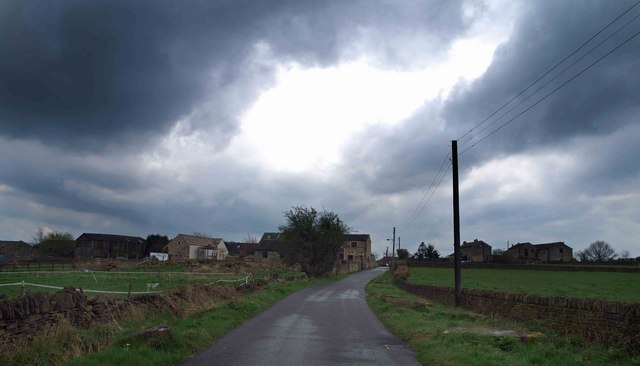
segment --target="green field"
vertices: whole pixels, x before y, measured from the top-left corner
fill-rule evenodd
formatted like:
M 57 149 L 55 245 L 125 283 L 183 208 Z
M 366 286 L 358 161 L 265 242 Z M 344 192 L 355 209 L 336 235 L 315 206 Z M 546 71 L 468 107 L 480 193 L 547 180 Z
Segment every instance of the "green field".
M 247 276 L 246 274 L 222 273 L 165 272 L 107 272 L 58 271 L 50 272 L 0 273 L 0 293 L 10 298 L 18 296 L 24 291 L 29 292 L 39 292 L 43 291 L 52 292 L 58 291 L 60 287 L 67 287 L 82 288 L 89 296 L 93 293 L 106 293 L 110 295 L 126 296 L 130 290 L 133 294 L 144 292 L 165 291 L 181 285 L 198 284 L 215 284 L 234 283 L 231 281 L 239 281 Z M 24 281 L 24 289 L 20 284 Z
M 632 303 L 640 302 L 640 273 L 591 272 L 546 271 L 524 270 L 492 269 L 468 269 L 462 268 L 462 287 L 516 293 L 533 294 L 545 296 L 553 296 L 583 298 L 591 298 L 612 301 Z M 423 268 L 411 267 L 410 272 L 409 282 L 415 284 L 424 284 L 454 287 L 454 273 L 452 268 Z
M 393 305 L 386 302 L 382 297 L 389 296 L 408 299 L 425 300 L 396 288 L 390 274 L 386 273 L 367 284 L 367 302 L 377 316 L 391 333 L 408 343 L 415 352 L 418 359 L 423 365 L 523 365 L 604 365 L 640 365 L 640 357 L 632 357 L 623 350 L 585 342 L 577 335 L 561 336 L 537 327 L 529 328 L 525 324 L 497 317 L 482 316 L 466 310 L 436 303 L 418 309 L 414 309 Z M 471 331 L 481 329 L 542 331 L 544 335 L 521 341 L 519 338 L 497 337 L 485 334 L 477 334 Z M 464 331 L 452 332 L 451 329 L 468 330 Z
M 196 267 L 178 263 L 166 263 L 150 266 L 140 266 L 135 263 L 121 262 L 106 263 L 117 266 L 105 271 L 104 264 L 100 262 L 77 266 L 75 270 L 68 264 L 64 271 L 62 266 L 56 266 L 52 272 L 51 265 L 43 265 L 41 271 L 33 270 L 39 267 L 33 265 L 26 268 L 20 268 L 15 272 L 6 270 L 14 267 L 7 268 L 0 272 L 0 297 L 11 298 L 19 296 L 23 293 L 45 292 L 55 292 L 64 287 L 80 288 L 89 296 L 99 293 L 104 293 L 112 296 L 127 297 L 130 290 L 132 295 L 138 293 L 164 291 L 183 285 L 228 284 L 237 284 L 247 277 L 250 273 L 237 273 L 224 268 L 208 268 L 205 272 L 203 267 Z M 252 276 L 260 278 L 274 273 L 283 278 L 294 277 L 301 274 L 290 270 L 279 268 L 253 273 Z

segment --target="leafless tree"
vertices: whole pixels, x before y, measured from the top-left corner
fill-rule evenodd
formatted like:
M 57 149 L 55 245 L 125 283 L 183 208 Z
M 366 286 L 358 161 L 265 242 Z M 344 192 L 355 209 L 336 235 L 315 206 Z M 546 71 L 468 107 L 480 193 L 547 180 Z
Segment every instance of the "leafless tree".
M 247 236 L 245 238 L 245 243 L 258 243 L 258 240 L 256 236 L 252 234 L 247 234 Z
M 617 255 L 612 247 L 605 241 L 599 240 L 592 243 L 583 251 L 577 254 L 581 261 L 603 262 L 615 259 Z

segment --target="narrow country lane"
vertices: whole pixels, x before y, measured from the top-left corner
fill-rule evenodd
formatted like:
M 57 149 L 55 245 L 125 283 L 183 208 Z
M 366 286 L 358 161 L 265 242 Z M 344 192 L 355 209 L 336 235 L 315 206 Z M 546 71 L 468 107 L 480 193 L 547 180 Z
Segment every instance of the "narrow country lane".
M 286 298 L 217 341 L 210 347 L 186 361 L 183 365 L 188 366 L 222 365 L 419 365 L 413 353 L 404 343 L 393 336 L 387 331 L 369 308 L 365 300 L 365 286 L 369 281 L 382 273 L 383 267 L 354 274 L 343 280 L 336 282 L 304 289 Z

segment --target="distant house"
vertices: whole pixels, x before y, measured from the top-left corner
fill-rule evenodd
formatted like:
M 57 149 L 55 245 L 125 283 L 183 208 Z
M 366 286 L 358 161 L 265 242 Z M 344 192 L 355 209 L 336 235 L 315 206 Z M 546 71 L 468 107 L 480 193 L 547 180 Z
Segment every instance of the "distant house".
M 521 243 L 518 243 L 512 246 L 506 251 L 503 253 L 503 257 L 509 258 L 509 261 L 533 261 L 537 260 L 536 253 L 536 247 L 529 242 L 525 242 Z
M 228 250 L 229 256 L 238 257 L 254 256 L 257 246 L 258 248 L 258 243 L 251 243 L 229 242 L 225 242 L 225 245 Z
M 346 234 L 343 239 L 344 241 L 340 249 L 338 257 L 343 264 L 356 263 L 359 267 L 359 269 L 364 269 L 372 267 L 374 264 L 371 254 L 371 238 L 369 234 Z
M 31 260 L 33 257 L 33 247 L 24 241 L 20 240 L 21 241 L 0 241 L 0 262 L 7 262 L 27 260 Z
M 88 233 L 84 233 L 76 239 L 76 257 L 81 258 L 119 258 L 136 259 L 143 258 L 146 245 L 146 240 L 140 237 L 108 234 Z
M 221 238 L 213 238 L 197 236 L 193 235 L 179 234 L 167 244 L 169 259 L 170 261 L 191 260 L 222 260 L 226 259 L 228 252 L 224 242 Z
M 548 263 L 549 262 L 570 262 L 573 258 L 573 250 L 563 242 L 557 242 L 537 244 L 532 244 L 528 242 L 523 243 L 519 243 L 509 248 L 503 255 L 512 261 L 522 261 L 531 262 L 531 261 Z
M 564 242 L 553 242 L 549 243 L 535 244 L 536 252 L 536 256 L 539 261 L 544 262 L 571 262 L 573 258 L 573 249 L 565 244 Z
M 277 232 L 268 232 L 263 234 L 255 250 L 254 256 L 255 262 L 264 262 L 275 263 L 279 262 L 281 257 L 280 252 L 282 244 L 282 234 Z
M 483 241 L 476 239 L 474 241 L 468 242 L 465 241 L 460 247 L 461 260 L 465 261 L 478 262 L 486 262 L 491 261 L 492 257 L 492 247 Z

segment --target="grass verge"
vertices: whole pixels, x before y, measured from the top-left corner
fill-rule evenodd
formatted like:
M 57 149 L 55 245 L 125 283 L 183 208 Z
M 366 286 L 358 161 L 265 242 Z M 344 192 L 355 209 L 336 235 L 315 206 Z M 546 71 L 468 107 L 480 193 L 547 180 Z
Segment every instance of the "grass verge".
M 245 292 L 233 299 L 216 304 L 210 309 L 184 317 L 169 313 L 139 312 L 130 313 L 127 318 L 108 324 L 100 324 L 84 330 L 68 326 L 59 327 L 33 342 L 19 352 L 0 356 L 0 364 L 5 365 L 137 365 L 174 365 L 203 349 L 217 339 L 250 318 L 260 313 L 288 295 L 305 287 L 344 278 L 343 275 L 323 278 L 304 279 L 285 282 L 279 281 L 271 282 L 252 292 Z M 171 331 L 162 337 L 143 340 L 133 335 L 142 330 L 157 325 L 168 325 Z
M 490 328 L 520 330 L 526 330 L 526 325 L 504 319 L 481 316 L 465 310 L 434 303 L 429 307 L 414 309 L 399 307 L 389 304 L 381 298 L 386 295 L 411 299 L 421 299 L 399 289 L 393 284 L 391 276 L 388 272 L 370 282 L 366 287 L 368 304 L 389 331 L 397 337 L 407 342 L 415 350 L 418 360 L 424 365 L 609 365 L 640 365 L 640 357 L 629 357 L 624 351 L 583 342 L 581 338 L 576 336 L 560 336 L 547 332 L 541 337 L 522 341 L 518 338 L 496 337 L 489 335 L 465 333 L 444 333 L 452 328 Z M 540 330 L 528 328 L 533 331 Z

